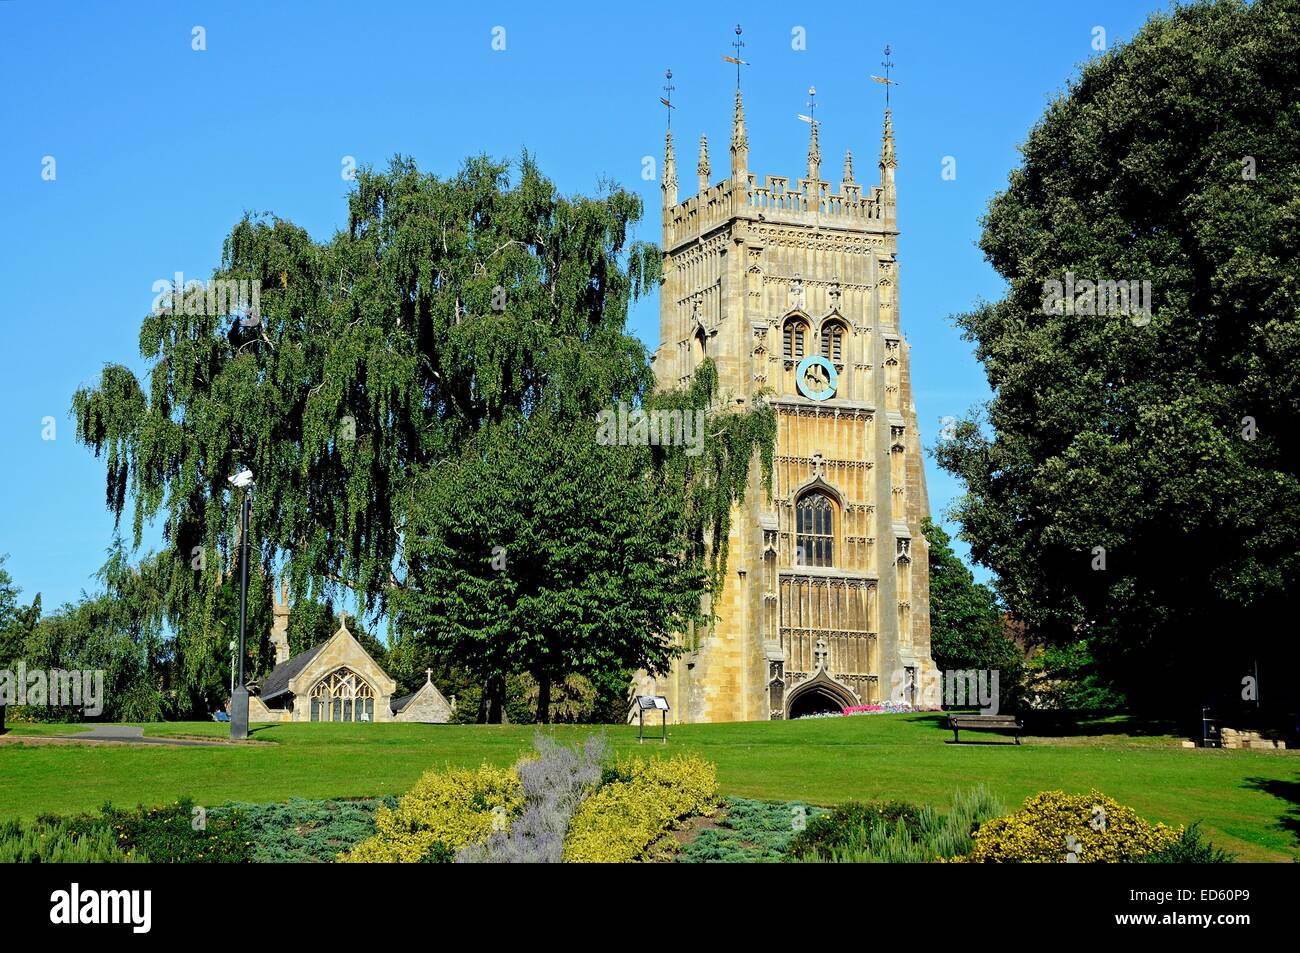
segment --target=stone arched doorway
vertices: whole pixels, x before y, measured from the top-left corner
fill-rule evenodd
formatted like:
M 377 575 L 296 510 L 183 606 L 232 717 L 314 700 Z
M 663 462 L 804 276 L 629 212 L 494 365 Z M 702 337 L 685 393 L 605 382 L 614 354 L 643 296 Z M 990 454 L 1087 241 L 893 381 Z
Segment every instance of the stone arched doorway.
M 789 718 L 793 719 L 817 714 L 830 713 L 839 713 L 845 706 L 842 701 L 824 690 L 814 689 L 802 693 L 791 702 Z
M 786 718 L 791 719 L 817 714 L 839 712 L 844 708 L 858 705 L 860 702 L 847 687 L 835 680 L 822 668 L 811 678 L 795 687 L 788 696 Z

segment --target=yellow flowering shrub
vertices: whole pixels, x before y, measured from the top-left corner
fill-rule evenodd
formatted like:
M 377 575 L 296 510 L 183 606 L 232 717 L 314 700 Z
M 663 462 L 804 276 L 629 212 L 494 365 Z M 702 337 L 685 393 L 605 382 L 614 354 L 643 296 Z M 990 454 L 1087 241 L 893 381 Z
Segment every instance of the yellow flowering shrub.
M 503 810 L 507 819 L 521 812 L 523 800 L 517 776 L 513 770 L 497 768 L 485 764 L 475 769 L 455 768 L 427 771 L 409 792 L 401 797 L 395 809 L 380 807 L 376 814 L 376 833 L 339 857 L 340 862 L 412 863 L 424 860 L 436 850 L 453 852 L 469 843 L 486 838 L 493 830 L 494 820 Z
M 1148 822 L 1131 809 L 1096 791 L 1072 796 L 1061 791 L 1046 791 L 1028 798 L 1019 812 L 984 823 L 973 835 L 975 847 L 967 856 L 951 858 L 957 862 L 1029 862 L 1058 863 L 1081 862 L 1133 862 L 1150 853 L 1166 848 L 1179 840 L 1183 829 Z
M 571 822 L 565 844 L 564 856 L 565 862 L 611 863 L 631 862 L 640 859 L 682 819 L 695 815 L 711 813 L 717 803 L 716 766 L 696 756 L 679 755 L 670 759 L 632 760 L 619 762 L 612 771 L 613 778 L 584 801 Z

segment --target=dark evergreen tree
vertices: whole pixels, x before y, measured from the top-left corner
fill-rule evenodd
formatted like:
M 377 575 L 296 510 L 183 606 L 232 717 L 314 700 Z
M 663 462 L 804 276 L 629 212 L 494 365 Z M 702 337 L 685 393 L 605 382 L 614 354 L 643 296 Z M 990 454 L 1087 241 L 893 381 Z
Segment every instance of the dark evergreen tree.
M 992 589 L 975 581 L 973 574 L 952 549 L 950 537 L 940 525 L 928 519 L 922 525 L 929 547 L 931 655 L 940 670 L 995 670 L 999 672 L 999 693 L 1007 706 L 1019 698 L 1025 655 L 1007 633 L 1007 620 Z
M 1009 286 L 1005 297 L 958 318 L 986 369 L 995 398 L 938 447 L 938 461 L 969 488 L 955 510 L 975 560 L 994 569 L 1004 604 L 1042 641 L 1066 646 L 1085 640 L 1100 669 L 1121 682 L 1132 704 L 1155 707 L 1200 701 L 1214 681 L 1236 692 L 1254 657 L 1275 662 L 1273 687 L 1287 691 L 1296 648 L 1282 619 L 1300 588 L 1300 180 L 1300 57 L 1295 56 L 1300 6 L 1295 0 L 1195 3 L 1153 17 L 1133 39 L 1089 63 L 1028 135 L 1022 164 L 989 208 L 980 247 Z M 1081 281 L 1150 281 L 1150 315 L 1105 306 Z M 1056 296 L 1072 276 L 1077 297 L 1066 309 Z

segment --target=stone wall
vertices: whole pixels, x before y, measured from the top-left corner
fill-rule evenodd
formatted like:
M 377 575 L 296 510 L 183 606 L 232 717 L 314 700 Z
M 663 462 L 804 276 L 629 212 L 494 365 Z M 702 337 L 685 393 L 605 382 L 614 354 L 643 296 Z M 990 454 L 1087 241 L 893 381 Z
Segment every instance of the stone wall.
M 1286 742 L 1278 737 L 1276 732 L 1263 732 L 1235 729 L 1224 727 L 1220 731 L 1221 744 L 1222 748 L 1247 749 L 1283 749 L 1287 747 Z
M 432 685 L 426 684 L 399 714 L 395 715 L 394 720 L 401 722 L 431 723 L 442 724 L 450 722 L 452 714 L 451 704 Z
M 256 722 L 262 723 L 287 721 L 292 720 L 292 713 L 285 709 L 269 709 L 257 695 L 249 695 L 249 723 Z

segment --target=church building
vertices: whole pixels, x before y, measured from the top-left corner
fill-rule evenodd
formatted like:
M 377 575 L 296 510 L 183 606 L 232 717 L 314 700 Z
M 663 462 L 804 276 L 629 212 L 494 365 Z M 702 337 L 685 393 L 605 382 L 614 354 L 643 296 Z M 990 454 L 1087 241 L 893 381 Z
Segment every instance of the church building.
M 661 337 L 653 362 L 660 387 L 683 388 L 706 357 L 718 365 L 719 398 L 740 407 L 765 388 L 778 419 L 771 498 L 754 462 L 744 504 L 732 515 L 727 578 L 711 608 L 717 620 L 709 627 L 679 635 L 685 649 L 668 675 L 643 680 L 640 692 L 665 695 L 677 723 L 783 719 L 890 700 L 916 705 L 920 686 L 935 676 L 930 651 L 927 548 L 921 525 L 929 511 L 920 437 L 911 390 L 909 347 L 900 330 L 896 158 L 890 109 L 886 103 L 877 183 L 859 184 L 848 152 L 838 185 L 824 179 L 818 122 L 811 116 L 805 173 L 796 178 L 751 173 L 744 107 L 738 83 L 731 131 L 729 175 L 713 178 L 707 139 L 699 139 L 696 192 L 680 196 L 670 118 L 663 169 Z
M 449 723 L 454 707 L 431 682 L 431 670 L 426 670 L 426 684 L 411 694 L 395 697 L 396 683 L 370 655 L 341 621 L 338 630 L 327 640 L 291 657 L 289 653 L 287 592 L 282 587 L 281 598 L 275 602 L 271 641 L 276 654 L 276 666 L 260 683 L 250 686 L 249 722 L 324 721 Z

